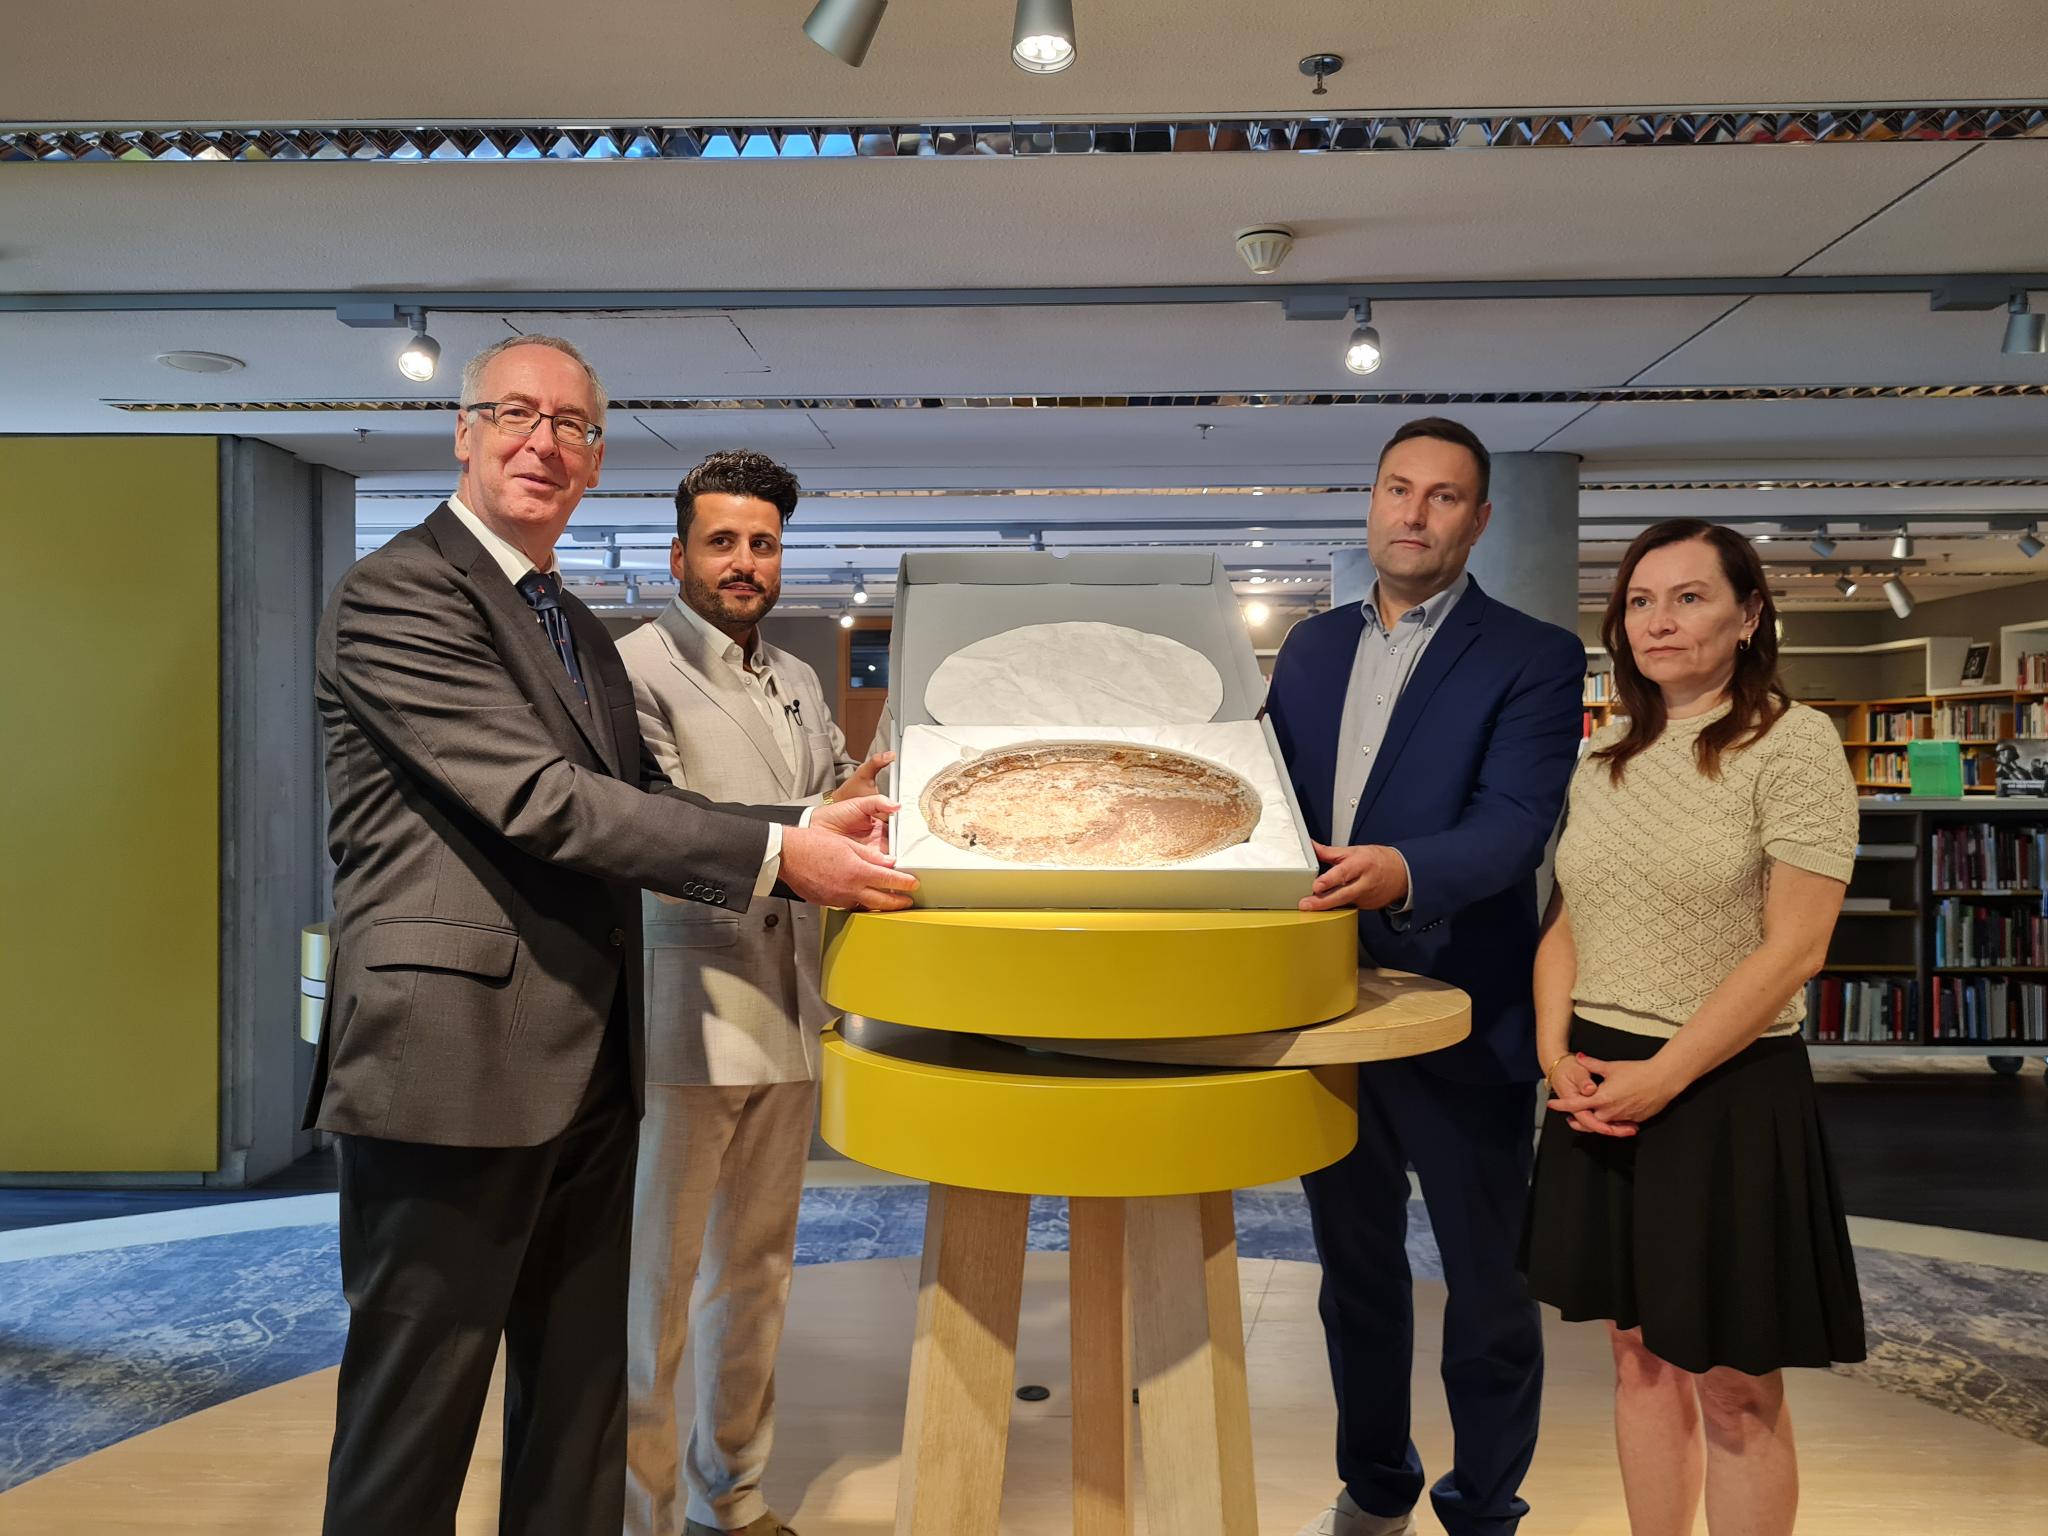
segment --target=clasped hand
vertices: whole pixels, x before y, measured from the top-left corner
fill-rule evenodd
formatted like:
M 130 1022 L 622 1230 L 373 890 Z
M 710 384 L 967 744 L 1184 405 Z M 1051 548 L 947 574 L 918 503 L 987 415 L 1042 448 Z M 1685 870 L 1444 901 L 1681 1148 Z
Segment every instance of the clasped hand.
M 1678 1090 L 1655 1058 L 1608 1063 L 1578 1052 L 1556 1063 L 1547 1082 L 1552 1094 L 1547 1108 L 1567 1115 L 1573 1129 L 1592 1134 L 1622 1137 L 1635 1136 L 1641 1124 L 1663 1111 Z
M 887 849 L 887 821 L 901 806 L 881 795 L 863 795 L 819 805 L 811 811 L 809 827 L 788 827 L 784 833 L 781 880 L 802 899 L 817 905 L 882 911 L 906 909 L 917 884 L 915 877 L 896 869 Z

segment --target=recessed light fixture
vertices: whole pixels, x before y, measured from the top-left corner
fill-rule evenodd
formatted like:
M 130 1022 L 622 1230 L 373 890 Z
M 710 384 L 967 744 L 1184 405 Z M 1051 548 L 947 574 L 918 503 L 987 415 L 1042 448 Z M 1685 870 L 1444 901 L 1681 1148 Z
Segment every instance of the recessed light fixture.
M 1048 74 L 1062 71 L 1071 66 L 1077 56 L 1076 33 L 1071 0 L 1018 0 L 1013 31 L 1012 61 L 1021 69 L 1034 74 Z
M 199 374 L 217 374 L 237 371 L 246 366 L 243 360 L 228 355 L 202 351 L 178 350 L 157 354 L 155 360 L 161 365 L 180 371 Z
M 802 30 L 812 41 L 850 66 L 858 67 L 862 64 L 882 21 L 889 0 L 819 0 L 803 24 Z
M 1361 303 L 1356 308 L 1355 314 L 1357 323 L 1350 336 L 1344 357 L 1346 369 L 1356 374 L 1371 374 L 1381 366 L 1383 351 L 1379 334 L 1370 321 L 1370 303 Z
M 1263 625 L 1270 616 L 1270 609 L 1266 604 L 1259 602 L 1252 602 L 1245 605 L 1243 610 L 1246 621 L 1253 626 Z

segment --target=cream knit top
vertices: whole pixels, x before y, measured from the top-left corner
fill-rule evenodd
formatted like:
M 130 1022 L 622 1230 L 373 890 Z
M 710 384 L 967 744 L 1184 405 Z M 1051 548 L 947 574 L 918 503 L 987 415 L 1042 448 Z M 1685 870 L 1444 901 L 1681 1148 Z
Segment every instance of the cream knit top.
M 1757 743 L 1723 753 L 1719 780 L 1700 772 L 1693 750 L 1699 732 L 1728 711 L 1726 706 L 1670 724 L 1654 743 L 1627 763 L 1621 785 L 1611 784 L 1608 766 L 1589 755 L 1624 735 L 1625 723 L 1614 721 L 1594 735 L 1570 785 L 1568 820 L 1556 852 L 1555 873 L 1565 901 L 1577 956 L 1574 1011 L 1592 1022 L 1645 1035 L 1672 1036 L 1741 962 L 1761 944 L 1768 863 L 1773 859 L 1847 883 L 1858 837 L 1858 799 L 1837 732 L 1821 712 L 1795 704 Z M 1805 1011 L 1803 991 L 1794 995 L 1765 1034 L 1796 1034 Z

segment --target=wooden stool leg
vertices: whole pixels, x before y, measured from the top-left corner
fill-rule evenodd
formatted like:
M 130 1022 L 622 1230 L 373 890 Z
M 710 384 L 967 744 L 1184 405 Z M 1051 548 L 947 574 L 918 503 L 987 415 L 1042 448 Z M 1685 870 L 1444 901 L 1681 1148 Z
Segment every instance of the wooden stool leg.
M 1148 1529 L 1178 1536 L 1258 1536 L 1230 1195 L 1226 1194 L 1133 1199 L 1127 1205 L 1135 1373 L 1139 1383 Z
M 895 1525 L 896 1536 L 996 1536 L 1010 1419 L 1029 1197 L 933 1184 L 930 1189 Z
M 1107 1198 L 1076 1198 L 1069 1200 L 1073 1509 L 1073 1536 L 1130 1536 L 1133 1529 L 1133 1418 L 1130 1401 L 1128 1303 L 1125 1282 L 1125 1201 Z

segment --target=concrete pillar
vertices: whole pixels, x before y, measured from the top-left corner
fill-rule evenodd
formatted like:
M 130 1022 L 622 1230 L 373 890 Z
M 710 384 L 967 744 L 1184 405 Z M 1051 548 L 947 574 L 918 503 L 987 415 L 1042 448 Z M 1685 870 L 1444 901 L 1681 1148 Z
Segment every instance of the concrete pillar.
M 221 1035 L 220 1164 L 208 1184 L 240 1188 L 277 1172 L 313 1146 L 313 1134 L 298 1129 L 312 1068 L 313 1048 L 298 1037 L 296 1021 L 298 930 L 330 915 L 322 743 L 312 695 L 314 636 L 327 593 L 354 558 L 354 478 L 253 440 L 221 439 Z
M 1492 517 L 1468 564 L 1469 572 L 1492 598 L 1575 632 L 1578 609 L 1578 457 L 1562 453 L 1502 453 L 1493 457 L 1491 489 Z M 1374 577 L 1367 549 L 1360 547 L 1332 551 L 1332 606 L 1358 601 L 1370 595 Z
M 1474 550 L 1467 569 L 1490 596 L 1531 615 L 1576 632 L 1578 608 L 1579 458 L 1567 453 L 1503 453 L 1493 457 L 1491 492 L 1493 514 L 1487 531 Z

